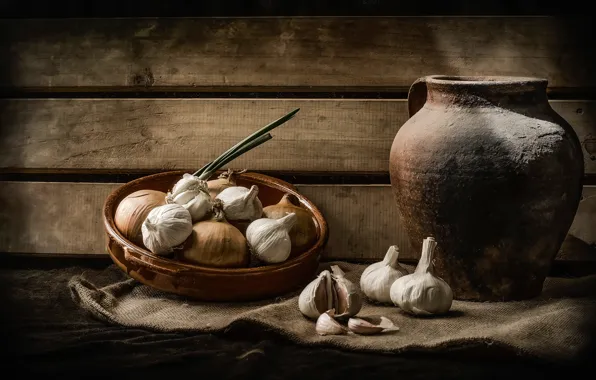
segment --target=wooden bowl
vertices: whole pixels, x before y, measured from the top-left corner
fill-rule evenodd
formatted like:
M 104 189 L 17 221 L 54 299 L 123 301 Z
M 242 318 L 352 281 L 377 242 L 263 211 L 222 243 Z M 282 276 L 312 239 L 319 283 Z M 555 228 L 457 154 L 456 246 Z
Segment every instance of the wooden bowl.
M 237 184 L 243 186 L 257 185 L 259 189 L 258 196 L 264 207 L 278 202 L 286 192 L 296 196 L 302 205 L 312 213 L 318 230 L 318 238 L 315 244 L 307 251 L 282 263 L 278 264 L 247 268 L 224 269 L 201 266 L 184 263 L 171 258 L 158 256 L 124 238 L 115 226 L 114 215 L 120 201 L 128 195 L 143 188 L 167 192 L 183 175 L 185 171 L 173 171 L 146 176 L 122 185 L 110 194 L 105 202 L 103 218 L 108 237 L 107 250 L 115 264 L 133 278 L 147 285 L 164 291 L 205 301 L 245 301 L 256 300 L 279 296 L 304 286 L 315 277 L 319 262 L 321 250 L 327 242 L 328 234 L 327 224 L 322 214 L 312 202 L 297 192 L 296 188 L 290 184 L 272 177 L 256 173 L 242 173 L 237 176 Z

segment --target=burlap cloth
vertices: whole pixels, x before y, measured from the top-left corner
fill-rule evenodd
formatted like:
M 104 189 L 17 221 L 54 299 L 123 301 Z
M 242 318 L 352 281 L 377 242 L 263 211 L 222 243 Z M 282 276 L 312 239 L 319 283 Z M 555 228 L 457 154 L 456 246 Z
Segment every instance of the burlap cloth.
M 341 336 L 320 336 L 316 334 L 314 322 L 302 316 L 298 308 L 298 291 L 273 299 L 249 303 L 211 303 L 199 302 L 158 291 L 131 279 L 114 265 L 94 277 L 85 274 L 73 277 L 69 283 L 73 299 L 80 306 L 107 323 L 166 332 L 215 332 L 224 330 L 238 322 L 248 322 L 283 335 L 296 343 L 313 346 L 332 346 L 349 350 L 378 352 L 439 351 L 482 345 L 499 345 L 517 354 L 558 361 L 571 360 L 591 343 L 596 313 L 596 275 L 577 278 L 547 278 L 541 297 L 529 301 L 500 303 L 483 303 L 454 301 L 450 314 L 442 317 L 424 318 L 408 316 L 395 307 L 374 305 L 365 301 L 359 315 L 367 317 L 384 316 L 392 320 L 401 330 L 394 332 L 387 332 L 373 336 L 363 336 L 352 334 Z M 335 263 L 344 270 L 347 278 L 358 284 L 360 275 L 366 266 L 339 262 L 322 264 L 320 271 Z

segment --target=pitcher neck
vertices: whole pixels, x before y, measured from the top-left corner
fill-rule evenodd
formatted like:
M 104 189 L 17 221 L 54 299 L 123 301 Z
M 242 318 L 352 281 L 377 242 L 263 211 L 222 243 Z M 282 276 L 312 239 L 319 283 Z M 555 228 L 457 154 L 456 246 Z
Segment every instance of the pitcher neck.
M 425 78 L 427 89 L 427 101 L 431 104 L 471 106 L 477 107 L 488 106 L 533 106 L 548 105 L 547 88 L 548 81 L 546 79 L 526 77 L 480 76 L 475 77 L 467 76 L 450 76 L 436 75 Z

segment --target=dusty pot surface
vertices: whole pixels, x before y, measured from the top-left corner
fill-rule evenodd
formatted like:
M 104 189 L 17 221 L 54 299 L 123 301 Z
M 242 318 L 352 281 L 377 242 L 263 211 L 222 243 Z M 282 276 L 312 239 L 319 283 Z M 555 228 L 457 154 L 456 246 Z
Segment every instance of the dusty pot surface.
M 453 290 L 455 300 L 501 301 L 527 299 L 539 295 L 552 263 L 573 221 L 581 197 L 584 165 L 580 142 L 572 127 L 549 106 L 546 93 L 547 81 L 539 78 L 430 76 L 418 79 L 412 86 L 408 95 L 410 118 L 395 135 L 390 156 L 390 175 L 392 188 L 406 229 L 414 248 L 420 252 L 424 237 L 434 236 L 438 242 L 435 261 L 436 274 L 449 283 Z

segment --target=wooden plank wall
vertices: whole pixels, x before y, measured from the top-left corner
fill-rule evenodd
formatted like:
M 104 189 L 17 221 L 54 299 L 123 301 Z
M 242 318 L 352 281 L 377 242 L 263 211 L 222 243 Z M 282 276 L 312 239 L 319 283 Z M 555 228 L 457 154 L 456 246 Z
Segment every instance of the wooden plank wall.
M 547 77 L 549 95 L 552 107 L 571 123 L 583 142 L 586 170 L 584 197 L 568 238 L 586 248 L 578 251 L 564 244 L 558 260 L 596 260 L 596 170 L 596 102 L 591 95 L 595 87 L 596 52 L 589 47 L 593 38 L 577 21 L 550 17 L 480 17 L 390 17 L 115 19 L 52 19 L 0 20 L 0 84 L 0 252 L 28 254 L 105 255 L 100 209 L 107 195 L 125 178 L 172 169 L 196 169 L 260 126 L 300 106 L 301 111 L 291 122 L 273 131 L 274 139 L 230 164 L 294 180 L 300 190 L 321 208 L 329 222 L 331 234 L 325 253 L 326 259 L 379 260 L 391 243 L 400 245 L 405 259 L 416 259 L 400 220 L 388 186 L 388 155 L 394 135 L 407 119 L 407 89 L 417 77 L 432 74 L 465 75 L 514 75 Z

